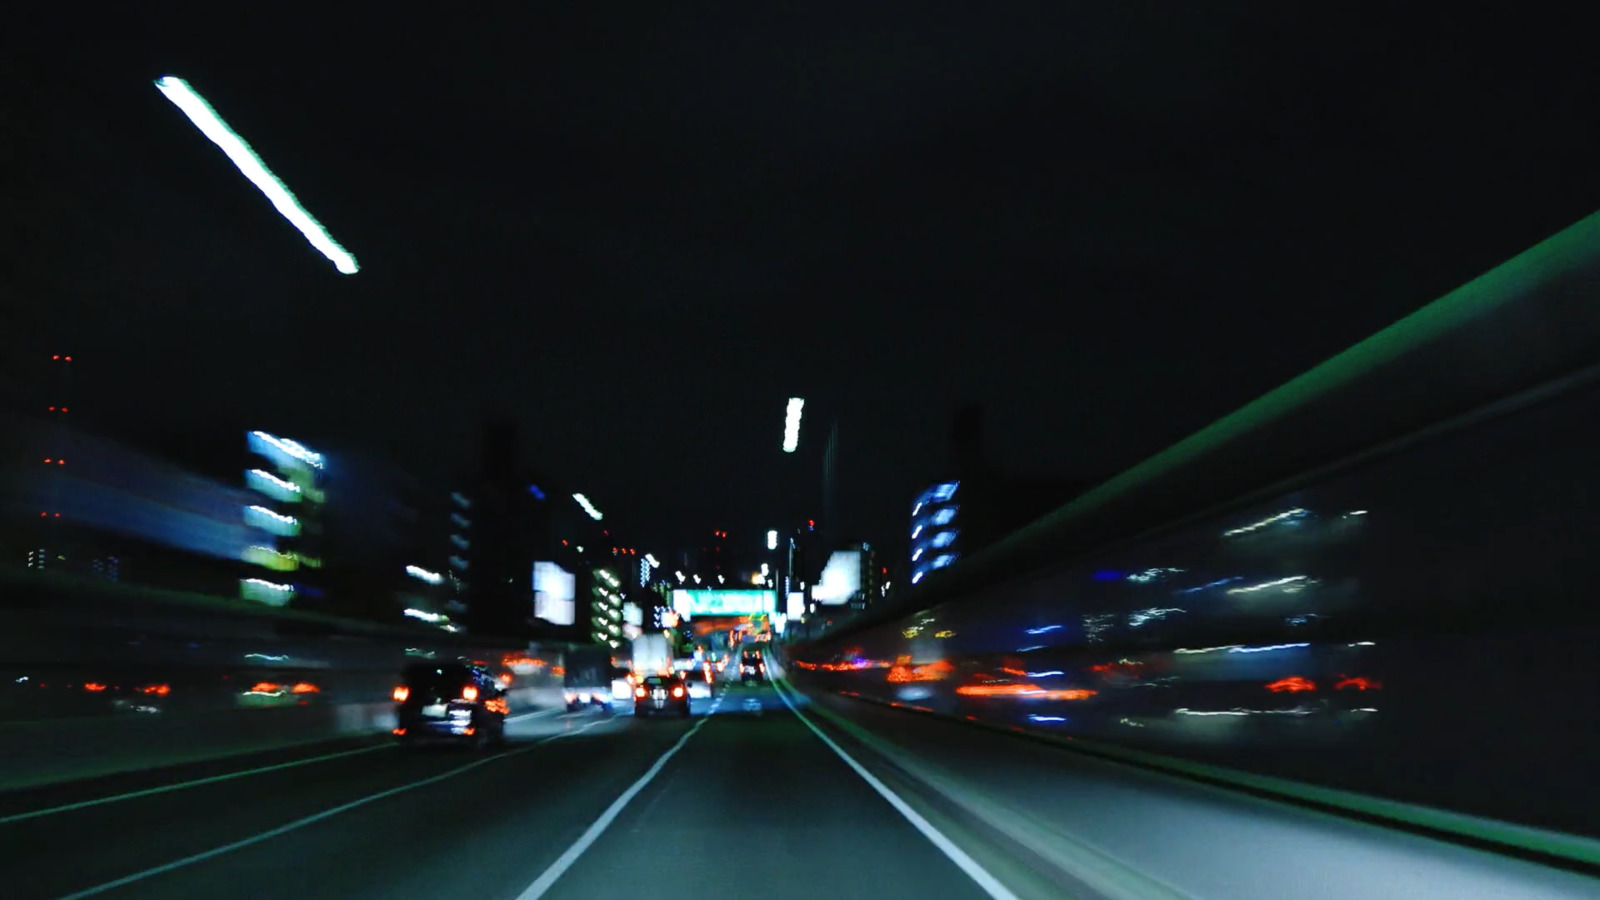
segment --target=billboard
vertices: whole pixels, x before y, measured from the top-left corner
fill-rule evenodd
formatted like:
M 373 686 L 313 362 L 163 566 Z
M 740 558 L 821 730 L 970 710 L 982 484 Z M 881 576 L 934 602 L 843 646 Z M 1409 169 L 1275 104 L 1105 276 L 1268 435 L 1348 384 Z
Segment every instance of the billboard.
M 750 615 L 776 611 L 776 592 L 769 590 L 680 590 L 672 591 L 672 608 L 680 614 L 689 617 Z
M 859 550 L 834 551 L 822 571 L 821 580 L 812 588 L 812 598 L 818 605 L 841 605 L 850 601 L 861 590 L 861 554 Z
M 535 562 L 533 566 L 533 586 L 535 594 L 535 617 L 555 625 L 569 626 L 574 624 L 576 611 L 575 596 L 575 576 L 552 562 Z

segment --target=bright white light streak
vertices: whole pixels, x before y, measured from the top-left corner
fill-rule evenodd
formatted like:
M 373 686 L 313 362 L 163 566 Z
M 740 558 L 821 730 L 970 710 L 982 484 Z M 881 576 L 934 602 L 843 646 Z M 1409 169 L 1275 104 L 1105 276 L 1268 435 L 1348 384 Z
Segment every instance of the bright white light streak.
M 430 571 L 414 565 L 406 565 L 405 570 L 410 576 L 434 585 L 441 584 L 444 580 L 442 575 Z
M 261 469 L 252 469 L 247 472 L 247 476 L 252 476 L 285 492 L 299 494 L 301 490 L 298 485 L 279 478 Z
M 661 565 L 653 556 L 652 554 L 647 553 L 644 558 L 644 560 L 652 569 L 657 568 Z
M 769 530 L 767 533 L 767 550 L 773 550 L 777 549 L 778 538 L 778 534 L 776 530 Z
M 246 583 L 258 585 L 270 590 L 281 592 L 288 592 L 293 590 L 294 586 L 274 583 L 258 578 L 245 579 Z
M 1252 593 L 1271 588 L 1297 584 L 1308 580 L 1308 576 L 1302 575 L 1297 575 L 1281 578 L 1251 586 L 1229 589 L 1226 593 L 1230 595 Z
M 342 274 L 354 274 L 360 270 L 356 259 L 332 238 L 324 228 L 303 208 L 295 197 L 279 179 L 269 171 L 247 143 L 230 128 L 213 109 L 185 80 L 172 76 L 166 76 L 155 82 L 156 87 L 209 139 L 219 147 L 245 176 L 270 200 L 279 213 L 302 233 L 311 245 L 331 261 Z
M 801 417 L 805 400 L 801 398 L 790 398 L 787 405 L 783 446 L 783 452 L 792 453 L 797 450 Z
M 1228 649 L 1228 653 L 1252 653 L 1269 652 L 1282 650 L 1307 648 L 1311 645 L 1308 643 L 1292 643 L 1276 645 L 1249 647 L 1244 646 L 1232 647 Z
M 584 494 L 576 493 L 573 498 L 593 520 L 599 521 L 603 519 L 603 515 L 591 502 Z

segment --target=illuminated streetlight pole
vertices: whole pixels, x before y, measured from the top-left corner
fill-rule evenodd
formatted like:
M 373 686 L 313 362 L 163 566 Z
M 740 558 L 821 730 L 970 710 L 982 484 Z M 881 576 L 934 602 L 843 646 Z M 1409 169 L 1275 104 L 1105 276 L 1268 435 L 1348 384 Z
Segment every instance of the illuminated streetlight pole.
M 784 436 L 782 448 L 785 453 L 793 453 L 797 450 L 802 413 L 805 401 L 801 398 L 795 397 L 789 399 L 786 412 Z

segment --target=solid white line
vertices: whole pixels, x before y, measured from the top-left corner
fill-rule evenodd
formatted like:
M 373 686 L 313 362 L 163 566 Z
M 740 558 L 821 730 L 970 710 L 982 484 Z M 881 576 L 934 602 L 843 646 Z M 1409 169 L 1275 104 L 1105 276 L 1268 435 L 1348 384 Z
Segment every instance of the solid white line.
M 563 711 L 563 708 L 557 707 L 547 709 L 532 711 L 509 716 L 506 717 L 505 721 L 510 722 L 547 716 L 558 714 Z
M 72 803 L 0 817 L 0 826 L 61 813 L 160 794 L 275 771 L 381 750 L 391 749 L 395 746 L 392 742 L 378 745 L 213 776 Z M 561 712 L 560 707 L 508 716 L 506 722 L 544 717 Z
M 710 718 L 702 716 L 694 727 L 686 733 L 654 763 L 650 769 L 613 802 L 583 834 L 527 888 L 518 896 L 518 900 L 536 900 L 544 895 L 614 821 L 631 800 L 646 787 L 668 762 Z
M 158 875 L 208 860 L 285 834 L 379 800 L 420 787 L 442 781 L 495 761 L 529 751 L 544 743 L 567 737 L 602 723 L 594 722 L 570 731 L 544 738 L 526 747 L 487 757 L 434 776 L 388 789 L 305 817 L 243 839 L 64 896 L 59 900 L 73 900 L 96 895 Z
M 263 773 L 278 771 L 320 762 L 393 748 L 394 744 L 380 744 L 373 746 L 217 775 L 115 795 L 85 800 L 37 810 L 4 816 L 0 816 L 0 825 L 4 825 L 71 811 L 88 808 L 210 784 Z
M 783 687 L 774 682 L 778 695 L 800 721 L 832 750 L 915 828 L 994 900 L 1019 900 L 1016 896 L 978 863 L 941 833 L 888 787 L 863 767 L 822 731 L 790 701 Z

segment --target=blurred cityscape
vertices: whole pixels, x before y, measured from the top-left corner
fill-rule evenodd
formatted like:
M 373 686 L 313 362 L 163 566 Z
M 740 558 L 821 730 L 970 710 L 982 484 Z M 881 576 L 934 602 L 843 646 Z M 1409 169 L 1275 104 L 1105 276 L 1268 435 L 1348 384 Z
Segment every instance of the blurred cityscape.
M 641 546 L 636 523 L 651 511 L 620 508 L 528 460 L 513 422 L 488 419 L 453 472 L 418 472 L 346 435 L 304 435 L 278 431 L 265 422 L 203 420 L 184 432 L 142 442 L 98 428 L 93 413 L 73 403 L 73 356 L 55 354 L 9 373 L 0 477 L 0 558 L 7 576 L 86 586 L 151 588 L 369 622 L 420 624 L 486 638 L 622 646 L 645 631 L 661 630 L 690 642 L 714 628 L 764 635 L 834 626 L 881 604 L 1070 499 L 1087 485 L 1067 480 L 1019 477 L 999 471 L 984 452 L 982 407 L 971 405 L 954 414 L 944 468 L 923 474 L 923 489 L 908 498 L 905 531 L 886 535 L 857 534 L 838 512 L 838 421 L 830 423 L 811 485 L 801 485 L 812 514 L 790 517 L 775 511 L 766 534 L 736 534 L 708 522 L 703 533 L 672 546 Z M 791 424 L 797 444 L 800 405 Z

